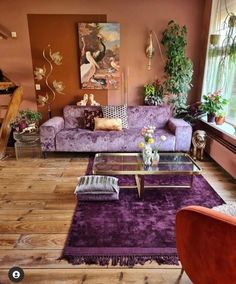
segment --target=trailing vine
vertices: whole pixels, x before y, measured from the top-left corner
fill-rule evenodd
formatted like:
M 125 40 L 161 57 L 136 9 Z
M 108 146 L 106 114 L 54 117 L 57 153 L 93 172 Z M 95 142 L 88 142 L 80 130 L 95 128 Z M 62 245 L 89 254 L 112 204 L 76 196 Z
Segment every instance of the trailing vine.
M 185 26 L 181 27 L 172 20 L 168 24 L 167 28 L 163 32 L 162 43 L 166 49 L 167 60 L 165 68 L 166 76 L 166 80 L 164 83 L 165 90 L 172 95 L 171 102 L 175 116 L 178 114 L 178 109 L 186 108 L 187 99 L 188 93 L 192 86 L 191 82 L 193 73 L 193 65 L 191 61 L 185 54 L 185 48 L 187 44 L 186 35 L 187 37 L 187 30 Z

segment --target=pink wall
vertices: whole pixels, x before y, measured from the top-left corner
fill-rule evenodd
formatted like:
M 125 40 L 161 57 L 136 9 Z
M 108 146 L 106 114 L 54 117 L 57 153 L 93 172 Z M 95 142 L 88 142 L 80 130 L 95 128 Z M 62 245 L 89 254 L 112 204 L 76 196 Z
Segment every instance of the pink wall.
M 153 65 L 151 72 L 147 70 L 147 61 L 144 51 L 147 40 L 148 32 L 152 28 L 161 38 L 161 32 L 166 26 L 169 20 L 172 19 L 182 25 L 186 24 L 188 31 L 188 44 L 187 53 L 194 63 L 194 69 L 193 88 L 191 92 L 190 101 L 195 101 L 200 95 L 198 91 L 198 83 L 199 60 L 202 55 L 202 33 L 208 33 L 208 27 L 203 28 L 204 21 L 203 17 L 205 4 L 211 0 L 150 0 L 146 1 L 140 0 L 132 0 L 128 1 L 122 0 L 117 1 L 101 0 L 66 0 L 39 0 L 35 1 L 29 0 L 14 1 L 14 0 L 0 0 L 1 22 L 8 30 L 16 31 L 18 36 L 16 40 L 10 39 L 0 41 L 0 66 L 7 74 L 10 78 L 24 87 L 24 97 L 35 102 L 35 96 L 30 45 L 27 18 L 27 14 L 107 14 L 107 21 L 121 23 L 121 66 L 123 70 L 129 66 L 128 97 L 128 104 L 133 105 L 143 103 L 142 87 L 146 82 L 152 80 L 157 77 L 163 79 L 163 66 L 157 47 L 155 56 L 152 63 Z M 110 104 L 118 104 L 123 102 L 122 91 L 110 91 L 108 99 Z

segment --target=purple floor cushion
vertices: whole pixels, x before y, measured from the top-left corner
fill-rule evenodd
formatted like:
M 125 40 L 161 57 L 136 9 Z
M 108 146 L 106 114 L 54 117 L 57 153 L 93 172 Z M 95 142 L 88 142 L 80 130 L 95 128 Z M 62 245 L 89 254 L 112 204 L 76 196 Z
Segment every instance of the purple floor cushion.
M 139 200 L 136 189 L 120 189 L 120 200 L 111 202 L 107 201 L 93 202 L 78 202 L 75 211 L 68 237 L 63 253 L 62 258 L 66 259 L 73 264 L 90 264 L 109 265 L 107 264 L 133 266 L 136 264 L 143 264 L 147 261 L 155 261 L 160 264 L 178 264 L 178 259 L 176 251 L 175 234 L 175 220 L 176 212 L 184 206 L 193 205 L 200 205 L 210 208 L 225 203 L 200 174 L 199 176 L 194 176 L 192 189 L 147 189 L 143 200 Z M 158 180 L 166 181 L 166 177 L 152 176 L 148 176 L 146 183 L 151 184 Z M 119 177 L 122 183 L 128 185 L 133 183 L 133 177 Z M 186 177 L 178 177 L 178 183 L 186 182 Z M 170 176 L 171 182 L 176 181 L 177 177 Z M 91 162 L 88 169 L 91 170 Z

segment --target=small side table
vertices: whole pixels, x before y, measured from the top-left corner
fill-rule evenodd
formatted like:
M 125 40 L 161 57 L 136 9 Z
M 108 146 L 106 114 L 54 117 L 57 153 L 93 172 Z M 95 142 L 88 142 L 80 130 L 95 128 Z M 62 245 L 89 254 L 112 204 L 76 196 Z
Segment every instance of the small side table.
M 39 133 L 35 132 L 31 133 L 23 133 L 15 132 L 14 131 L 13 136 L 16 141 L 14 145 L 15 149 L 16 158 L 17 160 L 21 158 L 38 158 L 42 157 L 42 155 L 40 139 Z

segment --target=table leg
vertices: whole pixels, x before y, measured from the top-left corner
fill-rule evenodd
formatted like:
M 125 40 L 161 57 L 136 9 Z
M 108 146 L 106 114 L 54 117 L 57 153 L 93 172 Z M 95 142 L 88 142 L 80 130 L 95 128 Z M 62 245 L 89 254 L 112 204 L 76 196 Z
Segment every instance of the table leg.
M 144 195 L 144 175 L 135 175 L 135 178 L 138 191 L 139 198 L 142 199 Z

